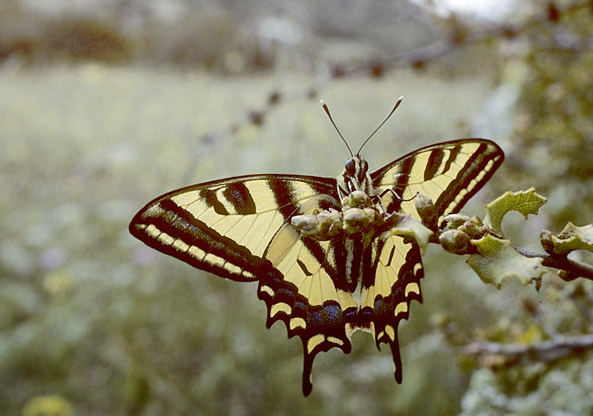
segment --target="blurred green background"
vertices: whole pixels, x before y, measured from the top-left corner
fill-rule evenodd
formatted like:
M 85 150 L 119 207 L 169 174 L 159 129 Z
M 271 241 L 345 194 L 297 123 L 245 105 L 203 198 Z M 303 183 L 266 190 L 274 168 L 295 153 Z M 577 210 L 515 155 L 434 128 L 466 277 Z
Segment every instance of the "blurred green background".
M 444 11 L 429 1 L 302 1 L 292 6 L 276 1 L 153 0 L 49 1 L 0 0 L 0 190 L 0 413 L 10 415 L 128 415 L 261 414 L 560 415 L 593 414 L 593 361 L 588 350 L 556 361 L 512 363 L 464 356 L 459 349 L 473 340 L 532 344 L 557 336 L 591 333 L 592 285 L 581 282 L 564 283 L 550 272 L 539 291 L 510 280 L 499 289 L 484 285 L 459 258 L 431 248 L 425 257 L 424 304 L 413 304 L 411 318 L 399 329 L 405 380 L 399 386 L 393 379 L 390 353 L 377 351 L 369 334 L 355 333 L 350 356 L 335 349 L 316 358 L 313 395 L 305 399 L 301 394 L 302 346 L 299 339 L 287 339 L 284 325 L 265 329 L 265 305 L 256 299 L 256 286 L 225 281 L 147 248 L 128 234 L 127 224 L 147 201 L 165 192 L 194 183 L 249 173 L 294 173 L 335 177 L 349 155 L 317 102 L 322 97 L 355 150 L 403 94 L 406 100 L 391 120 L 364 149 L 373 170 L 422 145 L 464 137 L 485 137 L 497 141 L 508 155 L 504 166 L 464 212 L 483 216 L 483 204 L 501 192 L 535 187 L 551 199 L 540 215 L 525 221 L 518 215 L 504 225 L 516 243 L 535 250 L 540 229 L 559 231 L 568 219 L 580 226 L 593 221 L 593 7 L 589 1 L 509 2 L 485 14 Z

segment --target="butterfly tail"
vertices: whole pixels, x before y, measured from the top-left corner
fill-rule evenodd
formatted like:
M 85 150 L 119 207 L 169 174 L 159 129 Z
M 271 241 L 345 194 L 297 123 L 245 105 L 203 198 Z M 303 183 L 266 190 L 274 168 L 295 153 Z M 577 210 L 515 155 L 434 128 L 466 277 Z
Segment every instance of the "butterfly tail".
M 321 334 L 312 335 L 304 332 L 300 336 L 303 342 L 304 352 L 303 378 L 302 381 L 303 395 L 308 396 L 312 390 L 312 368 L 315 357 L 320 352 L 325 352 L 335 347 L 339 348 L 346 354 L 350 353 L 351 349 L 351 344 L 349 338 L 344 334 L 343 338 L 341 337 L 326 336 Z

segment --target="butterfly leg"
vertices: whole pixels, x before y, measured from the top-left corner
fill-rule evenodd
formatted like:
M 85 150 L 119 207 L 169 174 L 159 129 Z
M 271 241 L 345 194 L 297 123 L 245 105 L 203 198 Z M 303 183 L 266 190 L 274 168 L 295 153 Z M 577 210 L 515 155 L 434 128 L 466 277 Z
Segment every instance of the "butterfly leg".
M 414 200 L 417 197 L 418 193 L 418 191 L 415 195 L 408 199 L 404 198 L 397 193 L 394 189 L 390 188 L 388 188 L 380 194 L 376 195 L 375 195 L 371 198 L 376 198 L 377 202 L 380 207 L 382 212 L 385 217 L 389 217 L 394 213 L 387 213 L 383 205 L 383 201 L 382 200 L 383 196 L 389 193 L 391 193 L 395 199 L 400 200 L 398 201 L 406 202 Z

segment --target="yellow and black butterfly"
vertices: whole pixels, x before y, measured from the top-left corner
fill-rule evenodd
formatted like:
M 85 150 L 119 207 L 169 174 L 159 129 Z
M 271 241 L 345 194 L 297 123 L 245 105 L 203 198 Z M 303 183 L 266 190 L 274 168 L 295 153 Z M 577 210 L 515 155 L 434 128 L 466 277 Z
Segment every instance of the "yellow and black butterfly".
M 289 338 L 298 334 L 304 344 L 303 394 L 308 395 L 312 389 L 311 372 L 314 358 L 318 353 L 336 347 L 348 354 L 351 350 L 350 335 L 359 328 L 371 332 L 378 348 L 385 342 L 391 347 L 397 383 L 403 381 L 398 339 L 398 323 L 409 316 L 409 304 L 415 299 L 421 302 L 420 281 L 424 273 L 418 244 L 389 232 L 394 213 L 407 213 L 419 220 L 414 203 L 415 196 L 420 193 L 432 198 L 438 214 L 437 227 L 442 225 L 444 216 L 458 211 L 490 178 L 503 161 L 504 153 L 494 142 L 482 139 L 463 139 L 430 145 L 414 151 L 371 173 L 359 151 L 346 162 L 344 170 L 336 179 L 312 176 L 272 174 L 242 176 L 202 183 L 177 190 L 156 198 L 139 211 L 130 223 L 130 232 L 149 246 L 198 268 L 232 280 L 258 283 L 258 297 L 267 304 L 267 327 L 280 320 L 286 324 Z

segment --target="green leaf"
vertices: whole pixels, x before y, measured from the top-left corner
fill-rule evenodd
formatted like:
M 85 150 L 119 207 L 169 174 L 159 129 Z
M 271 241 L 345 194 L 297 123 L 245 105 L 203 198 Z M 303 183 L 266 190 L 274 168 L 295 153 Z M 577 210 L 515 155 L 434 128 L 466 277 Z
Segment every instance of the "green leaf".
M 575 250 L 585 250 L 593 253 L 593 225 L 591 224 L 585 226 L 579 227 L 569 222 L 561 232 L 557 236 L 552 234 L 550 238 L 553 244 L 552 251 L 555 254 L 564 255 Z
M 547 199 L 536 193 L 534 187 L 524 191 L 512 192 L 508 191 L 496 199 L 486 206 L 487 215 L 484 222 L 490 226 L 498 235 L 503 235 L 501 226 L 504 215 L 510 211 L 516 211 L 520 213 L 526 218 L 528 214 L 537 214 L 540 207 L 547 202 Z
M 413 218 L 408 214 L 402 214 L 396 213 L 393 215 L 397 215 L 397 223 L 386 232 L 388 234 L 414 238 L 419 245 L 422 253 L 424 253 L 429 243 L 430 238 L 433 232 L 422 224 L 421 222 Z M 383 236 L 387 238 L 387 235 Z
M 525 286 L 535 280 L 539 280 L 544 273 L 549 270 L 542 265 L 542 258 L 539 257 L 531 258 L 526 257 L 518 253 L 513 247 L 510 240 L 500 239 L 490 235 L 487 235 L 478 240 L 473 240 L 472 243 L 477 249 L 479 254 L 472 254 L 466 261 L 485 283 L 493 284 L 499 287 L 504 279 L 512 276 L 517 277 Z

